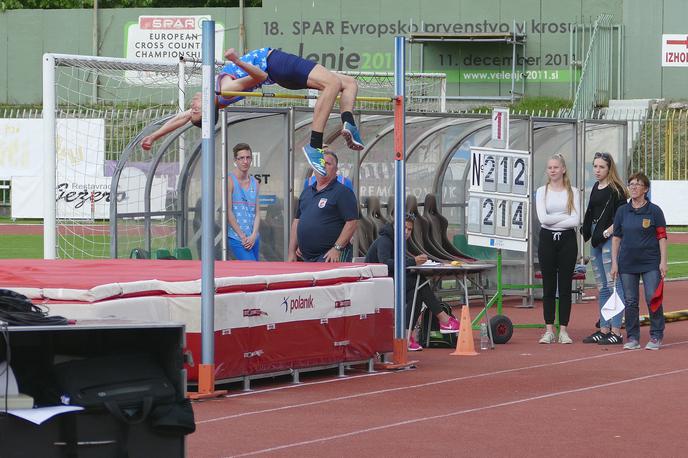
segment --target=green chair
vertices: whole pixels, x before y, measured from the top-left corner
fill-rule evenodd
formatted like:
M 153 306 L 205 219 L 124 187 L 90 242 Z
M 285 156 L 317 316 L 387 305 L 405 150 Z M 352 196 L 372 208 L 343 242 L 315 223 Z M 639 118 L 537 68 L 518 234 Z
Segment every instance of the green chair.
M 191 251 L 189 247 L 177 247 L 174 251 L 174 256 L 179 260 L 192 260 L 192 256 Z
M 496 249 L 492 248 L 469 245 L 467 241 L 467 237 L 463 235 L 455 235 L 453 238 L 453 244 L 458 250 L 467 255 L 480 260 L 492 260 L 496 259 Z
M 153 252 L 153 259 L 159 259 L 157 260 L 164 259 L 170 259 L 172 256 L 169 250 L 167 249 L 158 249 Z

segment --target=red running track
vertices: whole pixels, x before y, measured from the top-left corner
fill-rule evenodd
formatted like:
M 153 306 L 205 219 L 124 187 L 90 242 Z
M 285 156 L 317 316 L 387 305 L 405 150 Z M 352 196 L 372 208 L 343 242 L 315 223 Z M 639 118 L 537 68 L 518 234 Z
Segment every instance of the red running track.
M 592 329 L 598 312 L 596 303 L 575 304 L 569 331 L 576 342 L 572 345 L 537 345 L 540 329 L 516 329 L 511 342 L 474 357 L 449 356 L 451 350 L 431 349 L 411 355 L 420 361 L 416 370 L 399 372 L 357 373 L 340 380 L 333 374 L 302 378 L 303 384 L 294 386 L 287 380 L 265 383 L 251 393 L 243 393 L 235 385 L 227 398 L 194 403 L 198 431 L 188 438 L 189 457 L 256 456 L 515 456 L 600 456 L 607 451 L 617 456 L 685 456 L 685 387 L 688 383 L 688 321 L 667 323 L 665 345 L 658 353 L 644 350 L 632 351 L 579 343 Z M 687 308 L 688 281 L 667 283 L 666 307 L 669 311 Z M 539 322 L 542 308 L 529 309 L 505 308 L 505 313 L 517 323 Z M 649 328 L 641 327 L 642 341 L 647 341 Z

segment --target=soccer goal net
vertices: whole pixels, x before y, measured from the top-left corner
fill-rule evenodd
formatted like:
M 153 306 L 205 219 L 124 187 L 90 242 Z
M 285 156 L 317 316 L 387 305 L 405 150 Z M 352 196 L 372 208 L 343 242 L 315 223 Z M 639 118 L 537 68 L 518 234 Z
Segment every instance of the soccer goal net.
M 122 153 L 142 130 L 156 121 L 172 115 L 184 107 L 185 94 L 199 90 L 200 73 L 195 68 L 172 61 L 165 63 L 132 62 L 124 59 L 69 55 L 45 55 L 44 60 L 44 132 L 46 140 L 45 163 L 45 201 L 50 202 L 50 189 L 55 188 L 54 207 L 45 209 L 45 258 L 111 258 L 110 219 L 110 203 L 115 198 L 133 214 L 143 214 L 147 210 L 164 210 L 167 190 L 162 180 L 153 180 L 152 185 L 162 189 L 152 189 L 150 202 L 143 201 L 147 173 L 155 160 L 154 152 L 136 148 L 129 160 L 127 191 L 110 190 L 112 177 Z M 133 217 L 127 234 L 133 246 L 139 246 L 144 237 L 143 218 Z M 164 219 L 158 222 L 165 227 Z
M 166 238 L 174 245 L 176 226 L 176 185 L 185 165 L 185 149 L 199 141 L 200 129 L 190 129 L 165 148 L 164 164 L 160 165 L 156 147 L 146 151 L 134 145 L 145 131 L 149 132 L 166 119 L 183 109 L 194 93 L 201 90 L 201 65 L 196 63 L 132 61 L 128 59 L 71 55 L 45 54 L 43 64 L 44 124 L 44 202 L 49 203 L 44 210 L 44 258 L 111 258 L 111 200 L 116 199 L 118 212 L 127 214 L 126 229 L 117 228 L 118 256 L 123 256 L 132 247 L 143 247 L 146 234 Z M 446 79 L 443 74 L 406 74 L 407 111 L 444 112 Z M 378 97 L 393 96 L 395 76 L 391 73 L 349 73 L 359 81 L 359 95 Z M 290 100 L 266 98 L 247 98 L 242 103 L 246 106 L 308 106 L 310 100 Z M 391 110 L 391 104 L 362 101 L 355 106 L 361 110 Z M 126 170 L 116 170 L 124 151 L 128 154 Z M 114 173 L 119 173 L 118 189 L 110 189 Z M 264 89 L 277 92 L 289 92 L 273 85 Z

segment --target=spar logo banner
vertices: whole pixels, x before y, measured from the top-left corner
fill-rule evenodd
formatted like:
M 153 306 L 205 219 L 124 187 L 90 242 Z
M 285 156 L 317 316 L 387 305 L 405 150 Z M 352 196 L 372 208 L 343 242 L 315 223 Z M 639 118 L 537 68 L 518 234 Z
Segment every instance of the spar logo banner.
M 156 63 L 169 63 L 178 60 L 182 57 L 200 61 L 202 57 L 202 22 L 212 18 L 208 15 L 197 15 L 195 16 L 140 16 L 138 22 L 132 23 L 125 27 L 125 57 L 130 59 Z M 125 77 L 130 84 L 163 87 L 174 87 L 179 83 L 175 75 L 150 72 L 126 70 Z M 222 61 L 224 52 L 224 24 L 215 22 L 215 61 Z M 187 85 L 201 86 L 200 75 L 187 79 Z
M 666 34 L 662 35 L 662 67 L 688 67 L 688 33 L 686 34 Z
M 211 19 L 210 15 L 195 15 L 193 16 L 140 16 L 138 22 L 129 24 L 126 29 L 125 42 L 126 58 L 138 60 L 155 61 L 160 62 L 174 60 L 184 57 L 202 60 L 202 21 Z M 216 22 L 215 55 L 216 60 L 223 60 L 224 47 L 224 27 L 222 23 Z

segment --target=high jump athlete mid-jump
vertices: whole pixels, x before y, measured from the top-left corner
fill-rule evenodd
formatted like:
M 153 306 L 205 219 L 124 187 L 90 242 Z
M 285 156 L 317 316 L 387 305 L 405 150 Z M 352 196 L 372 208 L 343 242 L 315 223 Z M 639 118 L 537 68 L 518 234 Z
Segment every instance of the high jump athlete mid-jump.
M 340 109 L 343 125 L 341 133 L 350 149 L 361 151 L 364 147 L 352 112 L 358 89 L 357 81 L 352 77 L 334 73 L 319 64 L 274 48 L 261 48 L 249 52 L 240 58 L 232 47 L 225 52 L 225 58 L 229 61 L 216 77 L 215 89 L 217 94 L 215 101 L 216 111 L 243 99 L 244 97 L 223 97 L 220 93 L 253 91 L 264 85 L 277 84 L 287 89 L 316 89 L 320 92 L 314 108 L 310 144 L 303 147 L 303 151 L 311 167 L 322 176 L 326 175 L 322 147 L 324 129 L 337 97 L 340 96 Z M 189 109 L 178 114 L 161 126 L 158 130 L 144 138 L 141 143 L 143 149 L 148 150 L 156 140 L 190 122 L 200 128 L 201 122 L 201 93 L 196 93 L 193 98 Z

